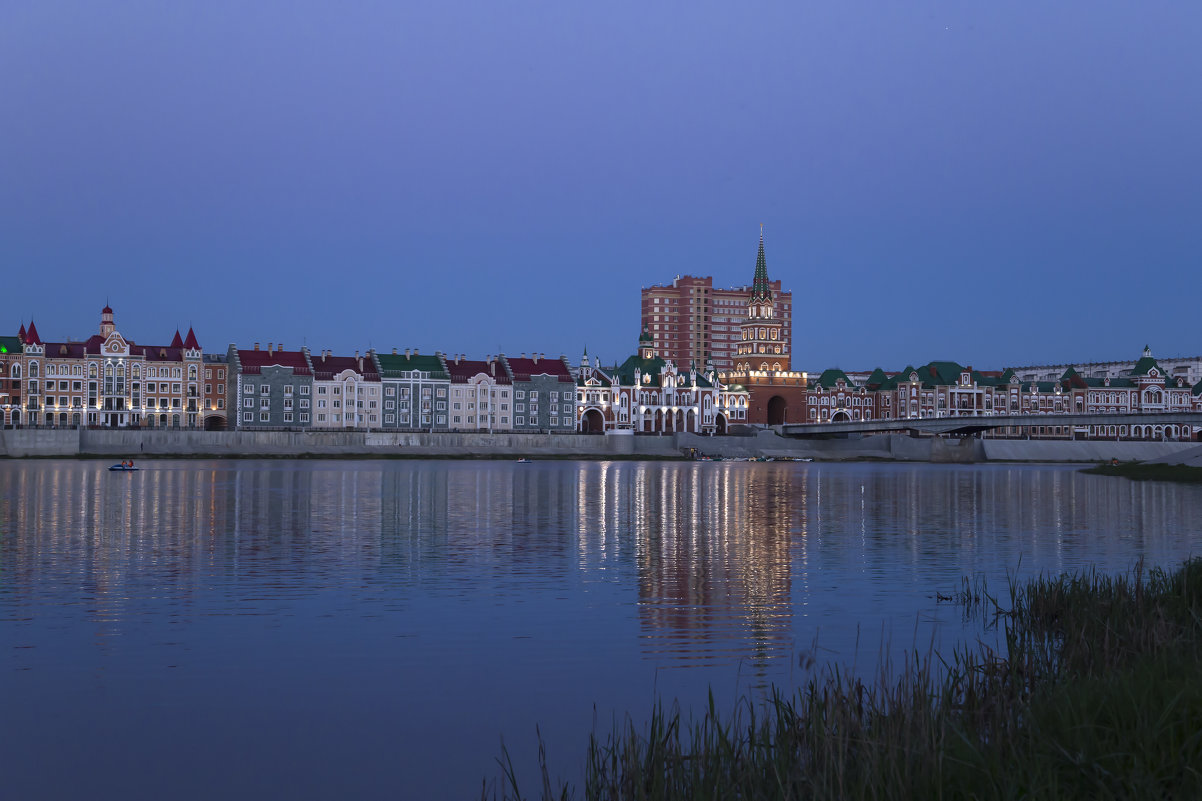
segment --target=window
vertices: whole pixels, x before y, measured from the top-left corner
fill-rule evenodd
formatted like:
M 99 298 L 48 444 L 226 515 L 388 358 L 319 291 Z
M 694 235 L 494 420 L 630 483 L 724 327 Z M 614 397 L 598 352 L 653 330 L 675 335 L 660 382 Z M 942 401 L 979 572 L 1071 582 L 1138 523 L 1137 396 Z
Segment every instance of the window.
M 244 398 L 243 404 L 245 408 L 253 408 L 254 404 L 253 398 Z
M 249 412 L 244 412 L 243 417 L 244 422 L 251 422 L 253 419 L 253 413 Z
M 515 420 L 515 424 L 520 426 L 525 424 L 525 418 L 523 417 L 516 417 Z
M 253 384 L 245 384 L 243 390 L 243 392 L 247 394 L 253 394 L 256 390 L 256 386 Z M 152 383 L 149 389 L 151 392 L 155 391 Z
M 290 412 L 285 412 L 283 415 L 283 420 L 285 423 L 289 423 L 293 422 L 293 414 Z
M 309 414 L 302 412 L 299 417 L 301 423 L 309 423 Z
M 310 387 L 307 385 L 302 385 L 300 388 L 300 394 L 305 395 L 310 395 Z

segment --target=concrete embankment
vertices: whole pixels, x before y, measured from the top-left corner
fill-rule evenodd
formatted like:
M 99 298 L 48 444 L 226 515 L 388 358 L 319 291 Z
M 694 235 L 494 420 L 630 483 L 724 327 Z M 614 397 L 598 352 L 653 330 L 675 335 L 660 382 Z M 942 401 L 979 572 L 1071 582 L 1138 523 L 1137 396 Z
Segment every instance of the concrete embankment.
M 0 457 L 71 457 L 75 456 L 130 457 L 244 457 L 507 458 L 525 456 L 540 458 L 678 458 L 694 453 L 718 457 L 810 458 L 819 461 L 865 460 L 970 463 L 989 461 L 1078 462 L 1161 460 L 1199 447 L 1196 443 L 1108 442 L 917 438 L 893 433 L 852 439 L 813 440 L 785 438 L 770 429 L 746 436 L 713 437 L 685 434 L 657 436 L 488 433 L 244 432 L 85 429 L 13 429 L 0 431 Z

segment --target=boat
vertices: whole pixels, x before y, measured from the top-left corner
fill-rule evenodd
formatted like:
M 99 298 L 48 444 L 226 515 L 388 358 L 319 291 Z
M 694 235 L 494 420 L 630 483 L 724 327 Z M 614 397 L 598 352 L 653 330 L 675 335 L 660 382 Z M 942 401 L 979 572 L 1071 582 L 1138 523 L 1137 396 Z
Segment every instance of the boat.
M 523 457 L 517 459 L 516 462 L 522 464 L 526 463 L 530 463 L 532 461 L 528 458 Z
M 115 472 L 128 472 L 137 471 L 141 468 L 131 465 L 122 463 L 109 466 L 108 470 Z

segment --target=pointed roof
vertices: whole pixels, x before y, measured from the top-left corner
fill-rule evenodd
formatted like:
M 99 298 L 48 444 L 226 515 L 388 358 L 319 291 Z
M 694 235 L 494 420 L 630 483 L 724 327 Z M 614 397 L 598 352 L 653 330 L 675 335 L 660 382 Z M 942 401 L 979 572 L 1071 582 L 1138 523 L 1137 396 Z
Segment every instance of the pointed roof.
M 888 381 L 888 377 L 880 367 L 876 367 L 868 377 L 865 382 L 865 386 L 874 390 L 879 388 Z
M 26 329 L 22 321 L 22 323 L 17 336 L 23 344 L 26 336 Z
M 36 324 L 32 320 L 24 339 L 25 344 L 30 345 L 38 345 L 42 344 L 36 328 Z
M 190 326 L 186 337 L 183 344 L 185 348 L 190 349 L 199 350 L 200 346 L 191 326 Z
M 828 368 L 817 378 L 815 383 L 822 387 L 831 388 L 835 387 L 840 380 L 849 388 L 856 386 L 843 370 L 836 368 Z
M 751 301 L 771 299 L 771 293 L 766 266 L 766 260 L 764 252 L 763 228 L 761 223 L 760 237 L 751 297 Z
M 179 330 L 177 329 L 171 342 L 170 347 L 175 348 L 183 348 L 183 341 L 180 334 Z

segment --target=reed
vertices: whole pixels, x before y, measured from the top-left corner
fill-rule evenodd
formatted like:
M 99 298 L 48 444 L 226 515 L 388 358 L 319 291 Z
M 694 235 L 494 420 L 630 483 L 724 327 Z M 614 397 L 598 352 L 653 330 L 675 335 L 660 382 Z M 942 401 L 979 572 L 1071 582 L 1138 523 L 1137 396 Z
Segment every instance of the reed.
M 895 667 L 886 662 L 870 682 L 830 667 L 795 693 L 771 692 L 766 701 L 741 700 L 729 714 L 717 709 L 712 697 L 701 716 L 685 719 L 677 707 L 655 707 L 646 726 L 629 721 L 591 739 L 583 787 L 552 781 L 540 750 L 541 788 L 532 798 L 647 801 L 663 799 L 1007 799 L 1202 798 L 1202 560 L 1195 558 L 1173 573 L 1136 567 L 1127 574 L 1042 577 L 1022 585 L 1011 583 L 1005 607 L 979 584 L 967 584 L 957 600 L 970 606 L 991 605 L 993 614 L 980 617 L 1004 627 L 998 649 L 982 644 L 960 647 L 945 657 L 932 653 Z M 484 798 L 524 799 L 509 764 L 505 786 L 485 788 Z

